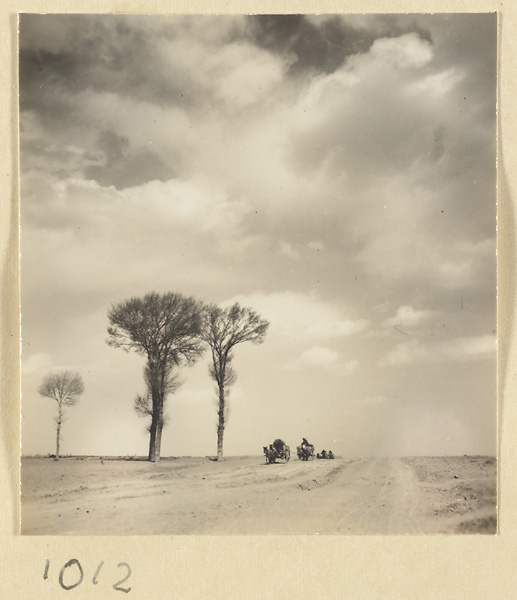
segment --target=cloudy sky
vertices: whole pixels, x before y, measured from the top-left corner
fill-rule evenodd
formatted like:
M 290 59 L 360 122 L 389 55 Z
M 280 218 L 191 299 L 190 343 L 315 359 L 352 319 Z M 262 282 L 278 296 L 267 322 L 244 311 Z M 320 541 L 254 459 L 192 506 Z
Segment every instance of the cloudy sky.
M 52 370 L 71 369 L 81 372 L 87 390 L 63 427 L 62 453 L 147 454 L 146 423 L 132 411 L 133 397 L 144 390 L 142 357 L 106 346 L 107 312 L 112 303 L 155 290 L 176 292 L 223 305 L 239 300 L 272 322 L 264 345 L 236 347 L 235 362 L 238 378 L 231 395 L 231 414 L 225 437 L 226 454 L 255 454 L 278 436 L 294 447 L 303 438 L 341 455 L 492 454 L 496 452 L 496 193 L 495 189 L 496 15 L 244 16 L 189 17 L 24 15 L 20 22 L 20 111 L 22 259 L 22 420 L 24 454 L 47 453 L 55 449 L 55 404 L 37 394 L 42 378 Z M 207 355 L 194 367 L 182 369 L 183 386 L 168 402 L 169 425 L 164 431 L 162 455 L 204 455 L 216 453 L 216 418 Z

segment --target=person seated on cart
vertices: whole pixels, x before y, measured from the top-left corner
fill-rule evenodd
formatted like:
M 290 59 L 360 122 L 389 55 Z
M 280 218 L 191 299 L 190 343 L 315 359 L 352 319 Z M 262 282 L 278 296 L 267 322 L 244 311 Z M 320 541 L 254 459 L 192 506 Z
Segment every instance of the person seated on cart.
M 302 449 L 305 449 L 307 447 L 311 446 L 311 445 L 307 440 L 306 438 L 302 438 L 302 442 L 301 445 Z
M 323 449 L 321 453 L 321 457 L 322 459 L 326 459 L 327 458 L 327 454 L 325 450 Z
M 329 449 L 328 455 L 328 459 L 334 459 L 334 456 L 332 451 L 330 450 Z

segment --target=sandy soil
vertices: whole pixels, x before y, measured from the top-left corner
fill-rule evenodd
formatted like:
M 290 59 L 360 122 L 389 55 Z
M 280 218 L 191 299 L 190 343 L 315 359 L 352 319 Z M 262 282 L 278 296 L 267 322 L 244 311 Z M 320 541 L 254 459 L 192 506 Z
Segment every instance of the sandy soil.
M 301 461 L 294 459 L 287 464 L 265 465 L 263 457 L 231 457 L 220 463 L 204 458 L 185 458 L 163 459 L 160 463 L 92 458 L 65 458 L 57 462 L 47 458 L 22 458 L 22 534 L 79 534 L 83 535 L 154 534 L 370 534 L 475 533 L 492 534 L 496 532 L 496 460 L 489 457 L 378 458 Z

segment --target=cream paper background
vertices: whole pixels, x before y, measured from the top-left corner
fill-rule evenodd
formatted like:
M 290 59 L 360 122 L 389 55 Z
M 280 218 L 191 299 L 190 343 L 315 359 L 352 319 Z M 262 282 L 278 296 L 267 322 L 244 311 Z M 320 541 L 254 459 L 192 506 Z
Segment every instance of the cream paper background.
M 121 598 L 112 585 L 126 574 L 117 564 L 126 561 L 132 568 L 132 577 L 122 585 L 132 587 L 127 597 L 192 600 L 273 598 L 313 600 L 410 600 L 514 600 L 517 596 L 517 348 L 514 331 L 515 287 L 515 232 L 516 206 L 512 196 L 516 181 L 517 4 L 509 0 L 360 1 L 245 1 L 229 0 L 168 2 L 163 0 L 126 2 L 81 0 L 5 0 L 0 6 L 0 57 L 2 84 L 0 105 L 0 329 L 0 599 Z M 17 12 L 56 13 L 282 13 L 495 12 L 499 15 L 498 235 L 499 285 L 498 289 L 499 413 L 499 535 L 493 536 L 206 536 L 93 537 L 19 536 L 19 477 L 20 430 L 19 355 L 20 326 L 18 280 L 19 233 L 17 175 Z M 69 592 L 60 588 L 57 575 L 64 564 L 73 557 L 79 560 L 85 572 L 82 584 Z M 105 561 L 96 586 L 91 580 L 100 561 Z M 48 580 L 42 579 L 46 560 L 51 561 Z

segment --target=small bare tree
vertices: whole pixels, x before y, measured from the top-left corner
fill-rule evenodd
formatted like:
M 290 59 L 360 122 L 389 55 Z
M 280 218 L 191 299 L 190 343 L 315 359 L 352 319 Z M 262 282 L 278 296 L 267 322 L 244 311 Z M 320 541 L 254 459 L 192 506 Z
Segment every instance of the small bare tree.
M 249 342 L 259 344 L 263 342 L 270 323 L 250 309 L 236 303 L 228 308 L 221 308 L 215 305 L 205 307 L 203 325 L 201 337 L 210 347 L 212 355 L 212 363 L 209 367 L 209 373 L 212 379 L 216 382 L 218 390 L 217 409 L 218 420 L 217 425 L 217 460 L 223 460 L 223 437 L 228 418 L 228 399 L 229 389 L 235 381 L 237 376 L 232 364 L 233 356 L 232 350 L 238 343 Z
M 60 441 L 61 427 L 64 420 L 64 412 L 66 407 L 73 406 L 79 402 L 79 397 L 84 391 L 84 384 L 80 374 L 69 371 L 48 374 L 44 379 L 38 390 L 39 394 L 44 397 L 50 398 L 56 401 L 58 406 L 58 413 L 56 419 L 57 428 L 56 431 L 56 448 L 55 461 L 59 460 L 60 454 Z

